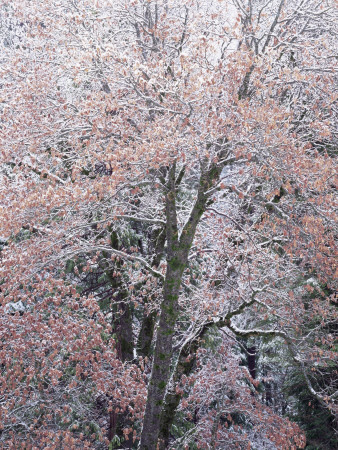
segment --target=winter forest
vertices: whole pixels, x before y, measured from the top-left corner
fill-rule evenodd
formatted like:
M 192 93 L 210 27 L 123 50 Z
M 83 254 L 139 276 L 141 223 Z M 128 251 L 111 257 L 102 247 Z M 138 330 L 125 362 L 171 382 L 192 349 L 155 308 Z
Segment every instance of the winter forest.
M 228 450 L 329 450 L 338 449 L 338 380 L 337 357 L 338 339 L 336 241 L 337 208 L 336 183 L 338 82 L 337 71 L 338 8 L 336 0 L 0 0 L 0 448 L 16 450 L 126 449 L 153 450 L 223 449 Z

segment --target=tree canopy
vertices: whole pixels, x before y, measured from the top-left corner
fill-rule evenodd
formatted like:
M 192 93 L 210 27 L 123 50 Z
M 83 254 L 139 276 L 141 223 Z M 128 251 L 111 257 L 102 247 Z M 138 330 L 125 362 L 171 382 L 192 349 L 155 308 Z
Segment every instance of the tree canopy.
M 337 417 L 337 388 L 336 215 L 337 95 L 336 55 L 337 15 L 333 0 L 44 0 L 14 0 L 1 3 L 0 190 L 0 358 L 0 441 L 3 448 L 52 449 L 70 448 L 209 449 L 282 449 L 305 448 L 304 419 L 297 420 L 297 411 L 315 405 L 327 427 L 333 428 Z M 305 392 L 298 396 L 299 382 Z

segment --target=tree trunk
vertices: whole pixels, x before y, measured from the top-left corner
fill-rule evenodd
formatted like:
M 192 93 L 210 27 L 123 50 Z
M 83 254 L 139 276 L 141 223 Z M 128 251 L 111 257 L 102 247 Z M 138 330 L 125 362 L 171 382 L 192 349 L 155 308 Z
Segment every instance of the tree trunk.
M 256 346 L 254 345 L 248 348 L 247 349 L 247 358 L 248 368 L 251 376 L 254 380 L 256 377 Z
M 175 389 L 179 383 L 183 375 L 189 376 L 196 362 L 196 352 L 198 348 L 200 340 L 206 330 L 202 329 L 195 339 L 191 341 L 186 345 L 184 345 L 180 352 L 175 370 L 172 377 L 171 389 L 166 393 L 164 406 L 162 411 L 161 418 L 159 438 L 159 450 L 164 450 L 169 446 L 170 431 L 175 418 L 175 414 L 182 397 L 182 393 L 177 393 Z
M 169 171 L 166 198 L 166 227 L 167 249 L 167 266 L 163 290 L 163 301 L 162 301 L 152 368 L 149 383 L 147 401 L 139 450 L 156 450 L 160 430 L 164 399 L 169 378 L 172 355 L 172 348 L 175 326 L 178 316 L 178 300 L 183 273 L 187 265 L 189 252 L 195 235 L 196 229 L 201 217 L 205 210 L 208 198 L 207 191 L 218 178 L 221 172 L 221 168 L 213 165 L 209 168 L 201 167 L 202 172 L 196 201 L 187 222 L 182 231 L 179 239 L 178 232 L 176 208 L 176 182 L 175 177 L 176 165 L 174 162 Z
M 132 320 L 132 316 L 129 304 L 121 302 L 118 306 L 119 310 L 120 317 L 114 321 L 114 330 L 116 334 L 117 338 L 117 347 L 119 358 L 124 362 L 133 360 L 133 350 L 134 346 L 133 343 Z
M 186 341 L 180 351 L 175 369 L 172 376 L 171 389 L 166 393 L 165 402 L 162 412 L 159 439 L 159 450 L 164 450 L 169 446 L 170 431 L 175 418 L 176 411 L 182 398 L 182 394 L 176 392 L 175 388 L 180 382 L 183 375 L 188 377 L 191 373 L 196 364 L 196 354 L 201 342 L 210 328 L 210 323 L 207 323 L 201 328 L 199 330 L 191 340 Z
M 112 329 L 116 336 L 116 346 L 119 359 L 124 362 L 133 360 L 133 352 L 134 346 L 133 341 L 132 318 L 132 313 L 130 305 L 127 301 L 129 293 L 125 288 L 121 276 L 114 275 L 114 270 L 108 267 L 104 267 L 107 276 L 111 285 L 112 290 L 116 295 L 111 305 L 113 314 L 112 319 Z M 124 438 L 123 432 L 123 428 L 128 425 L 127 412 L 118 413 L 114 410 L 109 413 L 108 438 L 110 442 L 116 435 L 120 438 Z M 120 245 L 117 233 L 110 229 L 110 237 L 112 248 L 119 250 Z M 123 441 L 123 448 L 130 448 L 132 444 L 132 435 L 128 439 Z M 123 262 L 117 262 L 115 268 L 122 270 Z M 108 261 L 108 256 L 104 251 L 103 255 Z
M 144 313 L 141 327 L 137 342 L 138 354 L 145 358 L 150 356 L 152 340 L 153 340 L 154 330 L 157 317 L 157 311 L 153 311 L 148 314 Z M 160 264 L 164 251 L 166 236 L 164 227 L 162 227 L 156 230 L 155 230 L 152 237 L 154 257 L 152 261 L 152 267 L 157 268 Z M 154 300 L 150 297 L 150 301 Z
M 154 329 L 156 321 L 157 313 L 156 311 L 153 311 L 148 314 L 144 313 L 144 316 L 142 322 L 141 329 L 138 338 L 138 344 L 137 346 L 138 350 L 138 354 L 143 357 L 149 357 L 151 349 L 152 339 L 153 339 Z
M 186 263 L 182 257 L 179 246 L 175 196 L 175 165 L 174 163 L 169 172 L 168 191 L 166 197 L 166 211 L 167 225 L 166 229 L 168 249 L 167 254 L 167 267 L 163 291 L 163 298 L 157 332 L 157 336 L 154 354 L 152 370 L 149 383 L 147 400 L 140 445 L 140 449 L 145 450 L 156 450 L 157 443 L 160 425 L 160 419 L 165 392 L 169 377 L 172 352 L 172 344 L 176 321 L 178 316 L 178 298 L 182 276 Z

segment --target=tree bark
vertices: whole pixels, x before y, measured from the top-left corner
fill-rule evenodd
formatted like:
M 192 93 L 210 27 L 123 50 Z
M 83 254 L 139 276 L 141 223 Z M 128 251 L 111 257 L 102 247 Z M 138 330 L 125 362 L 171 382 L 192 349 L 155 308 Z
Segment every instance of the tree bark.
M 148 389 L 148 395 L 140 444 L 140 449 L 145 450 L 156 450 L 159 431 L 160 418 L 165 391 L 169 377 L 169 370 L 171 362 L 172 352 L 172 343 L 178 312 L 178 298 L 182 275 L 185 265 L 180 255 L 179 248 L 176 208 L 175 175 L 175 164 L 173 164 L 169 172 L 168 189 L 166 197 L 166 211 L 167 225 L 166 229 L 168 249 L 167 254 L 167 267 L 163 290 L 163 298 L 157 332 L 157 336 L 154 354 L 153 363 Z
M 221 168 L 213 164 L 208 170 L 203 166 L 196 200 L 188 220 L 182 231 L 180 238 L 178 236 L 178 231 L 176 207 L 176 185 L 175 181 L 176 165 L 174 162 L 169 171 L 166 198 L 166 214 L 167 264 L 163 290 L 163 299 L 161 307 L 151 375 L 149 381 L 147 401 L 139 450 L 156 450 L 161 426 L 161 417 L 166 390 L 169 378 L 173 347 L 173 338 L 178 317 L 178 299 L 184 270 L 187 266 L 189 253 L 195 234 L 197 226 L 205 210 L 208 198 L 207 192 L 215 180 L 219 178 Z
M 169 446 L 170 431 L 175 418 L 175 414 L 181 400 L 183 394 L 176 392 L 175 388 L 179 383 L 183 375 L 189 376 L 196 362 L 196 352 L 199 345 L 199 340 L 207 329 L 205 327 L 196 337 L 193 341 L 189 341 L 188 345 L 183 346 L 180 352 L 175 370 L 172 377 L 171 389 L 167 391 L 161 417 L 159 439 L 159 450 L 164 450 Z
M 124 362 L 133 360 L 133 350 L 134 346 L 133 343 L 132 320 L 132 315 L 130 305 L 122 302 L 118 304 L 119 312 L 119 318 L 114 321 L 114 331 L 116 332 L 117 340 L 117 347 L 119 358 Z
M 114 275 L 114 270 L 108 267 L 105 270 L 113 291 L 117 293 L 111 306 L 113 314 L 112 319 L 112 329 L 116 336 L 116 346 L 119 359 L 124 362 L 133 360 L 133 352 L 134 346 L 133 342 L 132 315 L 130 304 L 126 301 L 128 297 L 128 293 L 123 284 L 121 276 Z M 123 431 L 123 427 L 128 424 L 127 413 L 118 413 L 114 410 L 109 412 L 108 438 L 110 442 L 116 434 L 120 439 L 124 438 Z M 120 245 L 117 233 L 110 229 L 110 238 L 112 248 L 119 250 Z M 123 441 L 123 448 L 130 448 L 133 442 L 131 436 Z M 122 262 L 117 262 L 115 268 L 121 269 L 123 264 Z M 109 256 L 103 251 L 103 255 L 107 260 Z
M 247 348 L 247 353 L 248 351 L 247 358 L 248 368 L 251 376 L 254 380 L 256 377 L 256 346 L 254 345 L 250 346 L 252 347 Z
M 157 316 L 157 311 L 153 311 L 148 314 L 144 313 L 144 314 L 140 331 L 137 344 L 138 354 L 144 357 L 150 357 L 151 348 Z M 164 227 L 154 231 L 152 239 L 154 245 L 153 249 L 154 253 L 154 257 L 152 261 L 152 267 L 157 269 L 160 264 L 164 251 L 166 236 Z M 154 299 L 150 298 L 150 302 Z

